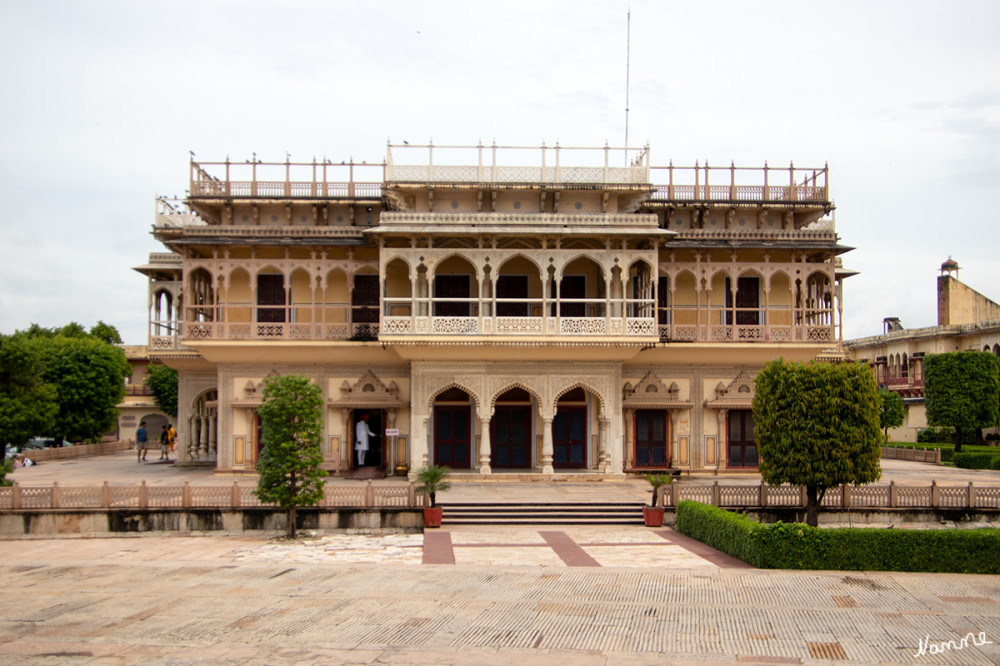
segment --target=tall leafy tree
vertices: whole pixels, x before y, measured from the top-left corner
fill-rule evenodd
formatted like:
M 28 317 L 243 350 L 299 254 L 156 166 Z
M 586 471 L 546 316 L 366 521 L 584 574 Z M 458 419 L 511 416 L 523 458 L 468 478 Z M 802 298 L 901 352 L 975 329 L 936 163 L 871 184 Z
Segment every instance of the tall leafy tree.
M 760 454 L 760 473 L 768 484 L 790 483 L 805 486 L 807 496 L 806 523 L 818 526 L 818 510 L 827 489 L 848 483 L 859 484 L 874 482 L 881 476 L 880 457 L 879 398 L 876 385 L 869 369 L 859 364 L 788 363 L 781 359 L 766 365 L 756 377 L 753 410 L 755 438 Z
M 261 421 L 261 434 L 264 445 L 257 467 L 260 476 L 255 494 L 264 502 L 274 502 L 287 511 L 287 537 L 294 538 L 296 534 L 296 511 L 299 506 L 313 506 L 323 498 L 323 480 L 327 473 L 319 467 L 323 459 L 321 448 L 323 421 L 323 400 L 321 388 L 304 376 L 278 376 L 266 379 L 262 394 L 262 403 L 258 410 Z
M 47 433 L 52 424 L 58 411 L 55 388 L 41 379 L 42 361 L 40 351 L 26 337 L 19 335 L 0 335 L 0 444 L 23 446 L 32 437 Z
M 883 430 L 884 436 L 884 440 L 888 442 L 888 429 L 898 427 L 902 425 L 905 417 L 905 408 L 903 400 L 898 393 L 884 388 L 878 389 L 881 402 L 879 416 L 880 422 L 880 426 Z
M 99 320 L 96 325 L 92 326 L 89 331 L 89 335 L 111 345 L 118 345 L 123 343 L 122 339 L 117 328 L 104 322 Z
M 58 440 L 65 439 L 72 441 L 95 441 L 114 426 L 117 420 L 117 407 L 125 396 L 124 380 L 131 370 L 123 351 L 98 339 L 87 336 L 82 338 L 59 335 L 51 339 L 39 338 L 33 341 L 41 353 L 43 368 L 41 374 L 43 381 L 55 388 L 58 411 L 46 433 Z
M 927 355 L 924 360 L 924 384 L 926 413 L 928 425 L 954 428 L 954 452 L 961 452 L 963 431 L 989 427 L 997 424 L 1000 401 L 1000 363 L 993 354 L 974 351 L 965 351 Z
M 156 406 L 163 412 L 176 418 L 178 405 L 178 371 L 161 363 L 154 363 L 147 366 L 147 377 L 145 381 L 146 386 L 151 390 Z

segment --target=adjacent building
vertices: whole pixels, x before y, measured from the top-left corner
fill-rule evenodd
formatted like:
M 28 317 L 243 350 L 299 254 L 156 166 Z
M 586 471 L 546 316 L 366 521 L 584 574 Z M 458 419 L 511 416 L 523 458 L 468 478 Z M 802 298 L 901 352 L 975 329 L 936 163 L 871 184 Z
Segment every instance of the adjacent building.
M 649 148 L 388 145 L 383 162 L 191 162 L 189 195 L 181 201 L 158 200 L 153 234 L 166 248 L 137 269 L 149 277 L 149 355 L 179 370 L 179 457 L 182 464 L 207 464 L 222 472 L 253 471 L 261 446 L 257 413 L 264 379 L 275 374 L 306 374 L 322 387 L 325 398 L 324 466 L 344 474 L 359 465 L 354 451 L 355 425 L 365 413 L 376 438 L 363 464 L 392 469 L 438 463 L 470 475 L 601 476 L 656 469 L 727 470 L 757 467 L 752 418 L 753 375 L 768 361 L 842 357 L 842 252 L 833 217 L 827 168 L 652 165 Z
M 906 409 L 903 426 L 889 430 L 890 440 L 915 442 L 920 429 L 928 427 L 924 403 L 923 362 L 927 354 L 961 351 L 980 351 L 1000 356 L 1000 305 L 958 280 L 959 264 L 950 257 L 942 264 L 937 283 L 937 326 L 906 330 L 897 317 L 884 318 L 884 334 L 849 341 L 844 345 L 850 358 L 865 361 L 870 365 L 879 386 L 895 391 L 903 398 Z

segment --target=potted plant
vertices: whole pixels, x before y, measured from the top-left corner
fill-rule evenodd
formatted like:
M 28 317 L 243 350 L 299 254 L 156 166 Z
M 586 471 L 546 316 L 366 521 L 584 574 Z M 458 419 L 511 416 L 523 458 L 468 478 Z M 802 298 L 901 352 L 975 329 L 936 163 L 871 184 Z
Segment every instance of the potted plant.
M 443 509 L 436 505 L 436 493 L 448 491 L 451 485 L 448 479 L 450 472 L 450 468 L 446 466 L 429 465 L 418 470 L 415 478 L 419 484 L 416 488 L 417 492 L 426 493 L 429 499 L 429 504 L 423 508 L 425 527 L 440 527 L 443 513 Z
M 645 479 L 652 485 L 652 497 L 651 504 L 643 507 L 644 524 L 649 527 L 659 527 L 663 525 L 664 507 L 660 505 L 658 501 L 660 488 L 665 485 L 670 485 L 672 482 L 672 478 L 669 474 L 661 473 L 656 474 L 646 474 Z

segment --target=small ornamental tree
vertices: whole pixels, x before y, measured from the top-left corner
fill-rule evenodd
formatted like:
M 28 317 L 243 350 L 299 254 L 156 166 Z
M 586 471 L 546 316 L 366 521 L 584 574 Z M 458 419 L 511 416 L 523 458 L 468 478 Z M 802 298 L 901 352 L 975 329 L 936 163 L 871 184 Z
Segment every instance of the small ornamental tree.
M 157 408 L 166 414 L 176 418 L 178 403 L 178 371 L 161 363 L 152 363 L 147 368 L 147 377 L 144 384 L 151 390 Z
M 888 429 L 898 427 L 902 425 L 904 420 L 905 412 L 904 402 L 898 393 L 881 387 L 878 391 L 881 399 L 881 405 L 879 414 L 880 426 L 883 430 L 884 434 L 884 440 L 888 443 Z
M 755 438 L 760 454 L 760 472 L 765 482 L 776 485 L 787 483 L 806 486 L 806 523 L 818 527 L 818 509 L 827 489 L 844 484 L 861 484 L 873 482 L 881 476 L 880 457 L 879 398 L 876 385 L 869 369 L 861 364 L 787 363 L 780 359 L 766 365 L 756 377 L 753 411 Z
M 323 480 L 327 473 L 319 467 L 323 459 L 321 447 L 323 423 L 323 399 L 320 387 L 304 376 L 279 376 L 266 379 L 262 394 L 262 403 L 258 410 L 261 421 L 261 435 L 264 445 L 257 467 L 260 476 L 255 494 L 262 502 L 274 502 L 287 511 L 287 537 L 296 537 L 296 511 L 299 506 L 313 506 L 323 498 Z
M 954 428 L 953 442 L 955 453 L 961 452 L 963 431 L 991 427 L 997 423 L 1000 400 L 1000 369 L 997 357 L 989 353 L 972 351 L 930 354 L 924 358 L 924 383 L 926 415 L 929 425 Z

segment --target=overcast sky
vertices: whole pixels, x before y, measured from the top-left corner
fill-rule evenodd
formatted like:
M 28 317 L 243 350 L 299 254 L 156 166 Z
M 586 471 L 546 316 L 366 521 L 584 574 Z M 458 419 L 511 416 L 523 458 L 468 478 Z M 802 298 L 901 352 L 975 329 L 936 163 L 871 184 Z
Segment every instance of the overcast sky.
M 626 13 L 631 6 L 630 145 L 650 144 L 653 163 L 773 166 L 819 167 L 829 162 L 838 234 L 854 251 L 844 255 L 845 267 L 861 272 L 845 282 L 845 338 L 878 334 L 885 316 L 898 316 L 907 328 L 936 324 L 936 275 L 949 254 L 961 264 L 961 281 L 1000 301 L 997 199 L 1000 187 L 1000 2 L 987 1 L 686 2 L 481 2 L 188 1 L 150 2 L 0 0 L 0 127 L 0 332 L 77 321 L 88 327 L 98 320 L 117 326 L 129 344 L 146 343 L 146 282 L 133 268 L 161 247 L 150 237 L 155 195 L 182 195 L 188 185 L 188 150 L 204 161 L 257 157 L 266 161 L 328 159 L 382 161 L 387 140 L 472 145 L 479 141 L 521 145 L 622 145 L 625 131 Z

